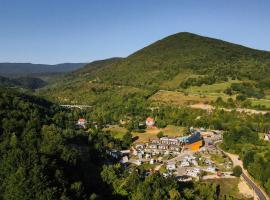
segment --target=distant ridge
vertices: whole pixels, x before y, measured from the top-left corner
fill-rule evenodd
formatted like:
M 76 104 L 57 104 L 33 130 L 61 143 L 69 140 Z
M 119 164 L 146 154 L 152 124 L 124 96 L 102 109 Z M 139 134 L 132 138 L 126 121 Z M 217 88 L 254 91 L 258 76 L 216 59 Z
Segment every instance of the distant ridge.
M 0 75 L 9 77 L 16 76 L 30 76 L 34 74 L 54 73 L 58 73 L 69 72 L 73 71 L 82 67 L 86 64 L 84 63 L 63 63 L 54 65 L 42 64 L 22 63 L 0 63 Z

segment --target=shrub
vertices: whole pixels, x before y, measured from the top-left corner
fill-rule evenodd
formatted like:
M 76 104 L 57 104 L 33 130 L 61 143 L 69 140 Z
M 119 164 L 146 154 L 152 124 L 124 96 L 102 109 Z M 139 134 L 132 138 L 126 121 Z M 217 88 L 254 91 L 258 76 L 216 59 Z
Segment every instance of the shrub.
M 240 177 L 242 173 L 242 168 L 239 166 L 235 166 L 233 169 L 233 175 L 237 177 Z

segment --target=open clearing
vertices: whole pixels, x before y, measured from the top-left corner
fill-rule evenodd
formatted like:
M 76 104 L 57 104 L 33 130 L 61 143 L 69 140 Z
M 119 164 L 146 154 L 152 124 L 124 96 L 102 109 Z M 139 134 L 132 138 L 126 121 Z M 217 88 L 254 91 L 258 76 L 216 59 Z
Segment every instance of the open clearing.
M 201 102 L 206 104 L 212 101 L 216 101 L 216 100 L 218 96 L 205 96 L 197 94 L 191 94 L 185 95 L 184 93 L 175 91 L 169 91 L 161 90 L 159 91 L 149 98 L 150 101 L 157 103 L 172 105 L 176 106 L 180 106 L 192 104 Z M 226 100 L 227 97 L 223 99 Z
M 156 138 L 156 136 L 159 132 L 163 132 L 165 136 L 173 137 L 182 136 L 184 133 L 185 129 L 186 128 L 177 126 L 169 125 L 167 127 L 159 129 L 160 128 L 147 128 L 144 133 L 136 132 L 132 132 L 133 137 L 137 137 L 137 141 L 136 139 L 135 143 L 142 143 L 147 142 L 150 140 L 148 139 Z
M 112 125 L 107 128 L 105 128 L 102 130 L 110 132 L 114 137 L 118 139 L 122 139 L 122 138 L 128 131 L 126 128 L 122 127 L 121 127 L 118 125 Z
M 240 180 L 239 178 L 235 178 L 231 179 L 227 178 L 226 179 L 222 179 L 218 178 L 220 179 L 213 179 L 205 180 L 205 182 L 215 183 L 215 184 L 220 186 L 220 195 L 222 196 L 224 195 L 229 196 L 233 196 L 238 199 L 246 199 L 247 197 L 248 196 L 244 196 L 239 190 L 238 187 Z
M 239 192 L 244 196 L 248 198 L 254 197 L 253 196 L 253 191 L 247 184 L 243 179 L 244 178 L 240 178 L 240 180 L 238 186 Z
M 208 95 L 192 94 L 186 94 L 182 92 L 174 91 L 170 91 L 160 90 L 148 99 L 153 103 L 156 104 L 179 106 L 194 105 L 193 108 L 198 108 L 206 110 L 208 109 L 210 103 L 216 101 L 217 98 L 220 97 L 225 101 L 229 98 L 235 98 L 234 96 L 232 97 L 223 93 L 218 94 L 214 94 L 214 93 Z M 270 109 L 270 100 L 268 99 L 254 99 L 250 98 L 252 105 L 264 105 L 267 111 Z M 238 111 L 241 112 L 247 112 L 256 114 L 261 113 L 263 113 L 263 111 L 257 111 L 254 109 L 249 109 L 239 108 Z
M 172 125 L 169 125 L 164 128 L 147 128 L 144 133 L 138 132 L 132 132 L 133 137 L 137 138 L 135 142 L 136 143 L 147 142 L 150 140 L 148 139 L 156 138 L 156 136 L 159 132 L 163 132 L 165 136 L 173 137 L 182 136 L 186 128 Z M 102 130 L 110 132 L 114 137 L 118 139 L 122 139 L 123 137 L 128 131 L 125 127 L 121 127 L 118 125 L 112 125 L 107 128 L 105 128 Z
M 161 88 L 167 90 L 174 90 L 178 88 L 179 88 L 181 82 L 190 77 L 191 77 L 192 72 L 190 72 L 187 70 L 188 71 L 183 71 L 176 75 L 173 79 L 166 81 L 163 83 L 162 82 Z
M 192 94 L 197 93 L 197 94 L 210 95 L 210 94 L 222 96 L 227 95 L 223 93 L 224 91 L 225 90 L 230 87 L 232 83 L 239 83 L 242 81 L 236 80 L 231 80 L 229 81 L 220 83 L 216 83 L 211 85 L 207 85 L 203 84 L 202 86 L 192 86 L 185 90 L 187 92 Z

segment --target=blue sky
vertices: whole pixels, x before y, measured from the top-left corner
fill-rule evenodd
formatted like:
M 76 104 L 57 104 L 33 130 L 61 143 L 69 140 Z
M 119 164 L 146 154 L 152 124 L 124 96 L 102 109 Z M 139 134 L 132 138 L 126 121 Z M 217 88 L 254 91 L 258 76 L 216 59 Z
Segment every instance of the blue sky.
M 157 40 L 172 34 L 185 31 L 225 40 L 251 47 L 270 51 L 270 0 L 264 0 L 142 0 L 0 0 L 0 62 L 27 62 L 52 64 L 66 62 L 87 62 L 99 59 L 118 56 L 124 57 Z

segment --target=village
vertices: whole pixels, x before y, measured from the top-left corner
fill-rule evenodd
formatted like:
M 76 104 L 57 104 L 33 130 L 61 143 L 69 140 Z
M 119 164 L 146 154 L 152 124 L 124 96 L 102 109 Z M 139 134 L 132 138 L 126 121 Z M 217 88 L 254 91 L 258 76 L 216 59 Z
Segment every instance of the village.
M 136 166 L 146 170 L 145 176 L 157 171 L 165 177 L 174 175 L 178 181 L 183 182 L 202 179 L 225 178 L 231 178 L 233 165 L 231 161 L 217 146 L 218 143 L 222 141 L 222 131 L 216 130 L 207 130 L 203 128 L 196 128 L 190 127 L 188 135 L 176 137 L 169 136 L 155 137 L 151 138 L 146 142 L 135 142 L 130 149 L 120 151 L 114 150 L 108 150 L 107 153 L 114 158 L 120 161 L 125 167 Z M 153 118 L 148 117 L 145 122 L 147 129 L 156 129 L 155 122 Z
M 141 176 L 147 177 L 154 173 L 158 173 L 165 178 L 172 178 L 182 184 L 195 181 L 214 182 L 224 185 L 224 187 L 232 187 L 242 195 L 248 198 L 254 196 L 254 191 L 256 188 L 248 177 L 244 176 L 240 178 L 234 174 L 235 166 L 242 166 L 241 161 L 238 155 L 230 155 L 219 147 L 223 140 L 224 131 L 201 127 L 189 127 L 189 128 L 173 125 L 167 125 L 163 128 L 159 127 L 155 119 L 151 117 L 147 117 L 144 122 L 139 122 L 140 130 L 134 130 L 128 133 L 132 135 L 132 142 L 130 147 L 123 150 L 109 148 L 105 149 L 108 156 L 108 163 L 120 163 L 122 167 L 130 171 L 135 170 L 140 172 Z M 122 139 L 123 135 L 127 133 L 126 125 L 126 121 L 120 120 L 118 124 L 105 125 L 102 130 L 116 138 Z M 97 122 L 90 122 L 81 117 L 76 123 L 76 127 L 86 130 L 89 124 L 93 127 L 98 128 Z M 270 141 L 270 131 L 260 135 L 260 140 Z

